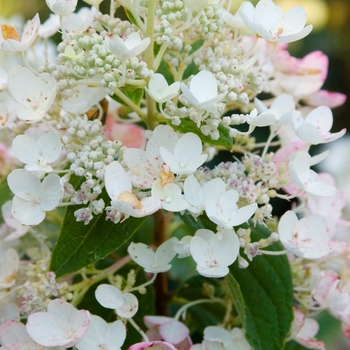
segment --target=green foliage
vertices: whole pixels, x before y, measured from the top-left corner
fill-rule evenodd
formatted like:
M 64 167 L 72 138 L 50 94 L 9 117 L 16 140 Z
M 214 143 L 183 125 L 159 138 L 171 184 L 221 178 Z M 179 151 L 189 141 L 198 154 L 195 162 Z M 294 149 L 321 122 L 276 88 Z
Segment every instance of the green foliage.
M 77 222 L 74 213 L 79 207 L 71 206 L 67 209 L 60 233 L 52 254 L 50 270 L 55 272 L 58 277 L 70 273 L 77 271 L 104 258 L 112 252 L 120 247 L 131 238 L 136 231 L 144 222 L 146 218 L 135 218 L 131 217 L 121 223 L 115 224 L 105 219 L 105 212 L 95 216 L 88 226 L 81 222 Z
M 283 349 L 285 341 L 289 333 L 293 317 L 293 288 L 290 267 L 286 255 L 276 256 L 263 255 L 254 258 L 247 269 L 239 269 L 237 262 L 230 267 L 231 277 L 228 277 L 228 284 L 233 279 L 238 283 L 234 288 L 230 288 L 232 295 L 236 292 L 233 290 L 239 286 L 244 301 L 246 318 L 246 335 L 249 342 L 255 350 L 278 350 Z M 251 227 L 253 240 L 256 241 L 262 238 L 266 238 L 270 233 L 265 227 L 257 225 L 256 227 Z M 282 250 L 282 246 L 278 243 L 269 247 L 269 250 L 274 251 Z M 242 307 L 242 300 L 239 296 L 237 302 L 239 314 Z
M 7 183 L 7 179 L 4 179 L 0 184 L 0 207 L 7 201 L 12 199 L 13 195 L 9 188 Z M 3 220 L 2 213 L 0 210 L 0 224 L 4 222 Z
M 198 67 L 196 66 L 194 62 L 191 62 L 186 68 L 183 73 L 182 80 L 186 80 L 188 78 L 192 75 L 196 75 L 199 71 Z
M 233 138 L 229 136 L 229 131 L 227 128 L 220 124 L 218 128 L 220 135 L 219 140 L 212 140 L 210 136 L 203 135 L 200 129 L 195 122 L 194 122 L 188 117 L 181 119 L 181 123 L 179 125 L 175 125 L 171 124 L 172 128 L 184 134 L 190 132 L 191 132 L 199 136 L 201 140 L 205 143 L 217 146 L 221 146 L 226 148 L 231 149 L 233 145 Z M 172 122 L 168 119 L 169 124 Z
M 138 27 L 138 26 L 137 22 L 132 14 L 128 9 L 124 8 L 125 13 L 127 17 L 131 23 Z
M 200 48 L 203 46 L 204 42 L 204 40 L 202 39 L 200 40 L 199 40 L 195 42 L 191 45 L 192 47 L 193 48 L 189 51 L 188 55 L 192 55 L 195 52 Z
M 119 89 L 126 97 L 127 97 L 138 106 L 140 106 L 141 100 L 143 96 L 144 90 L 140 88 L 132 88 L 129 86 L 124 86 Z M 112 98 L 116 101 L 124 105 L 128 106 L 124 101 L 117 96 L 113 94 Z
M 307 350 L 307 348 L 306 348 L 300 344 L 294 341 L 289 341 L 291 342 L 286 343 L 284 350 Z

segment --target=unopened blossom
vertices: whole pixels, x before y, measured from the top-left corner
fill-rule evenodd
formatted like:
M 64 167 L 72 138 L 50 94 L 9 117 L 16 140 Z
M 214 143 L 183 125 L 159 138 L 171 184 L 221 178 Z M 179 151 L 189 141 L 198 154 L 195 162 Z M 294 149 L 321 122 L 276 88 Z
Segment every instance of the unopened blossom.
M 316 335 L 319 329 L 319 325 L 317 321 L 309 317 L 305 317 L 305 316 L 298 308 L 294 307 L 294 318 L 291 330 L 291 337 L 300 344 L 307 348 L 312 349 L 325 349 L 325 344 L 321 341 L 315 339 L 315 335 Z
M 176 253 L 172 245 L 178 240 L 174 237 L 167 240 L 163 243 L 154 251 L 150 247 L 143 243 L 136 243 L 132 242 L 128 247 L 128 252 L 130 256 L 136 263 L 144 268 L 145 272 L 152 273 L 157 273 L 169 271 L 171 267 L 170 261 L 175 257 Z
M 36 225 L 40 223 L 44 220 L 47 211 L 51 211 L 57 207 L 61 199 L 61 189 L 62 189 L 59 176 L 55 174 L 51 174 L 44 178 L 42 182 L 33 173 L 20 169 L 16 169 L 8 175 L 7 181 L 10 189 L 15 195 L 12 202 L 12 215 L 24 225 Z
M 243 329 L 235 327 L 230 331 L 220 327 L 214 326 L 207 326 L 204 331 L 204 340 L 210 342 L 214 342 L 218 345 L 217 343 L 222 344 L 223 348 L 226 349 L 249 350 L 251 349 L 251 347 L 245 338 L 245 332 Z M 208 347 L 209 348 L 214 347 L 214 344 Z
M 189 83 L 189 86 L 181 82 L 181 89 L 184 96 L 192 105 L 198 108 L 203 109 L 211 113 L 217 113 L 217 109 L 216 104 L 220 101 L 225 97 L 226 93 L 218 94 L 218 85 L 217 81 L 215 77 L 211 71 L 203 70 L 193 76 Z
M 202 154 L 202 143 L 199 137 L 195 134 L 190 132 L 183 135 L 178 141 L 174 149 L 173 153 L 164 147 L 160 147 L 160 153 L 164 161 L 169 167 L 172 172 L 176 174 L 189 174 L 193 173 L 196 169 L 204 163 L 208 156 L 207 154 Z
M 112 323 L 108 323 L 99 316 L 91 315 L 89 328 L 87 332 L 84 336 L 75 347 L 79 350 L 120 350 L 120 349 L 124 342 L 126 337 L 126 330 L 125 326 L 122 321 L 118 320 Z
M 105 43 L 109 50 L 116 55 L 119 59 L 125 60 L 138 55 L 143 52 L 147 48 L 150 43 L 150 38 L 146 38 L 142 39 L 141 38 L 139 33 L 134 32 L 129 35 L 125 41 L 116 34 L 108 35 L 105 38 Z
M 141 217 L 152 214 L 160 208 L 162 199 L 151 196 L 152 197 L 146 197 L 140 200 L 132 193 L 132 184 L 129 176 L 119 162 L 114 161 L 105 168 L 105 186 L 108 194 L 112 201 L 111 202 L 112 207 L 122 213 L 128 216 Z
M 253 3 L 248 2 L 244 2 L 240 8 L 240 15 L 248 28 L 252 31 L 268 41 L 277 42 L 284 42 L 288 43 L 302 39 L 310 33 L 312 29 L 312 24 L 305 27 L 307 16 L 306 12 L 301 6 L 297 6 L 283 13 L 280 7 L 274 4 L 272 0 L 260 0 L 254 9 Z
M 334 133 L 329 133 L 332 127 L 333 121 L 333 116 L 332 112 L 330 108 L 326 106 L 321 106 L 311 111 L 304 119 L 301 115 L 293 118 L 294 126 L 296 133 L 300 139 L 314 145 L 335 141 L 341 137 L 345 134 L 346 130 L 344 127 L 340 132 Z
M 18 254 L 16 250 L 12 248 L 9 248 L 5 251 L 0 251 L 0 290 L 9 288 L 15 284 L 17 271 L 19 266 L 19 258 Z
M 239 252 L 239 241 L 237 236 L 233 230 L 228 229 L 224 229 L 215 234 L 214 232 L 206 229 L 198 229 L 190 243 L 190 249 L 191 255 L 197 264 L 196 270 L 202 275 L 206 277 L 214 277 L 216 278 L 226 276 L 229 272 L 228 268 L 236 259 Z
M 324 218 L 319 215 L 311 215 L 299 220 L 294 212 L 288 210 L 281 218 L 278 227 L 278 231 L 280 238 L 280 240 L 284 247 L 297 256 L 309 259 L 318 259 L 327 256 L 331 251 L 329 243 L 331 238 L 327 228 L 327 224 Z
M 51 11 L 60 16 L 66 16 L 74 12 L 77 5 L 78 0 L 46 0 L 46 3 L 48 7 L 49 7 Z
M 53 299 L 48 305 L 47 312 L 37 312 L 30 315 L 27 322 L 26 327 L 28 333 L 33 340 L 44 346 L 60 346 L 67 348 L 73 346 L 79 342 L 88 330 L 90 321 L 90 313 L 85 310 L 77 310 L 71 304 L 60 299 Z
M 13 140 L 12 149 L 18 160 L 25 164 L 25 169 L 28 171 L 36 171 L 51 172 L 53 169 L 50 164 L 56 161 L 59 157 L 62 151 L 62 145 L 59 137 L 54 132 L 50 132 L 44 134 L 37 139 L 27 135 L 19 135 Z
M 13 97 L 18 103 L 16 110 L 18 118 L 28 122 L 36 122 L 44 118 L 47 112 L 52 105 L 56 96 L 56 81 L 49 73 L 42 73 L 37 76 L 31 71 L 28 68 L 17 66 L 10 71 L 8 77 L 8 87 Z
M 239 193 L 235 190 L 221 191 L 222 187 L 219 183 L 215 183 L 215 186 L 217 186 L 217 191 L 215 194 L 208 197 L 205 203 L 205 210 L 208 217 L 211 221 L 222 227 L 227 228 L 231 228 L 240 225 L 248 220 L 254 214 L 258 207 L 256 203 L 253 203 L 239 208 L 237 205 L 237 201 L 239 200 Z
M 21 39 L 19 36 L 14 27 L 10 25 L 2 25 L 2 36 L 4 40 L 0 42 L 0 50 L 11 52 L 22 52 L 27 50 L 32 45 L 35 40 L 37 36 L 40 25 L 40 19 L 37 13 L 33 18 L 33 19 L 28 21 L 25 25 L 23 29 L 23 33 Z
M 157 102 L 159 103 L 163 103 L 167 101 L 172 99 L 173 97 L 177 96 L 180 88 L 180 82 L 175 82 L 169 86 L 163 75 L 158 73 L 156 73 L 150 78 L 148 89 L 146 86 L 146 90 L 151 97 Z
M 328 151 L 313 157 L 310 156 L 308 152 L 300 151 L 295 153 L 290 156 L 289 167 L 289 172 L 295 184 L 301 189 L 311 194 L 319 196 L 331 196 L 335 194 L 337 189 L 332 185 L 326 182 L 319 179 L 319 175 L 314 171 L 310 169 L 311 166 L 317 163 L 325 158 L 328 154 Z
M 45 347 L 35 342 L 28 334 L 25 325 L 18 320 L 8 320 L 8 321 L 0 325 L 0 341 L 2 345 L 1 349 L 8 350 L 45 350 Z
M 98 286 L 95 292 L 95 296 L 98 302 L 104 307 L 110 309 L 114 309 L 118 316 L 125 318 L 129 318 L 133 317 L 136 313 L 138 309 L 138 300 L 134 294 L 128 293 L 123 293 L 117 288 L 111 285 L 106 284 L 102 284 Z
M 164 125 L 158 125 L 153 131 L 147 143 L 145 150 L 130 148 L 125 149 L 123 156 L 123 160 L 129 169 L 128 173 L 133 184 L 138 187 L 144 189 L 153 187 L 151 186 L 157 178 L 162 178 L 162 185 L 172 182 L 167 176 L 171 176 L 169 169 L 163 168 L 164 162 L 160 153 L 160 147 L 164 147 L 171 153 L 173 153 L 179 138 L 174 130 L 170 126 Z
M 152 186 L 152 197 L 159 198 L 162 202 L 162 208 L 169 211 L 174 212 L 180 212 L 187 209 L 189 205 L 185 198 L 182 194 L 179 185 L 173 183 L 165 184 L 163 187 L 161 184 L 161 180 L 157 179 Z

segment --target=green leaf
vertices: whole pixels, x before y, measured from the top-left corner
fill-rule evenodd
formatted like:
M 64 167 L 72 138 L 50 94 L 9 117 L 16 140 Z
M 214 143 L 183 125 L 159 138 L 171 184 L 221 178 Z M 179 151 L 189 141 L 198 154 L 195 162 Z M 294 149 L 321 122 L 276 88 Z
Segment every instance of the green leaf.
M 120 88 L 120 91 L 133 102 L 138 106 L 140 106 L 141 100 L 143 96 L 144 90 L 140 88 L 132 88 L 129 86 L 124 86 Z M 116 101 L 122 104 L 127 106 L 127 104 L 117 96 L 113 94 L 112 98 Z
M 164 59 L 160 64 L 156 73 L 159 73 L 163 75 L 166 80 L 168 84 L 169 85 L 171 85 L 173 82 L 174 84 L 174 78 L 170 71 L 170 68 L 168 63 L 164 62 Z
M 218 146 L 222 146 L 228 149 L 231 149 L 233 145 L 233 138 L 229 136 L 229 131 L 227 128 L 220 124 L 218 128 L 220 135 L 219 140 L 212 140 L 210 136 L 203 135 L 200 129 L 195 122 L 194 122 L 188 117 L 181 119 L 181 123 L 178 125 L 173 125 L 169 119 L 168 122 L 172 128 L 184 134 L 190 132 L 191 132 L 199 136 L 201 140 L 205 143 Z
M 225 278 L 227 282 L 229 292 L 232 300 L 242 324 L 245 329 L 246 327 L 246 320 L 245 309 L 245 305 L 242 293 L 239 285 L 232 275 L 233 274 L 228 274 Z
M 189 64 L 184 71 L 182 76 L 182 80 L 186 80 L 188 78 L 192 75 L 194 75 L 198 73 L 199 71 L 198 67 L 196 66 L 194 62 L 193 62 Z
M 188 55 L 191 55 L 196 51 L 203 46 L 204 42 L 204 40 L 202 39 L 200 40 L 199 40 L 195 42 L 191 45 L 192 47 L 193 48 L 189 51 Z
M 13 195 L 9 188 L 7 183 L 7 179 L 5 178 L 0 184 L 0 207 L 7 201 L 12 199 Z M 3 219 L 1 209 L 0 212 L 0 224 L 4 222 Z
M 239 285 L 244 300 L 246 319 L 246 336 L 252 347 L 256 350 L 279 350 L 283 348 L 290 329 L 293 318 L 293 288 L 290 267 L 287 257 L 284 255 L 273 256 L 269 255 L 263 255 L 254 258 L 247 269 L 239 269 L 237 262 L 230 267 L 230 272 Z M 257 225 L 256 227 L 251 227 L 253 241 L 268 237 L 270 233 L 268 229 L 262 226 Z M 280 243 L 269 246 L 269 250 L 275 251 L 283 249 Z M 239 308 L 243 307 L 240 303 Z
M 286 343 L 286 345 L 284 349 L 285 350 L 307 350 L 307 348 L 306 348 L 300 344 L 294 341 L 289 341 L 291 342 Z
M 77 222 L 74 213 L 79 207 L 71 206 L 67 209 L 60 234 L 56 243 L 52 254 L 50 270 L 55 272 L 58 277 L 66 274 L 75 272 L 86 266 L 96 262 L 104 258 L 127 242 L 144 222 L 146 218 L 136 218 L 130 217 L 121 223 L 115 224 L 105 219 L 105 212 L 95 216 L 93 220 L 87 225 L 82 222 Z
M 128 9 L 124 8 L 125 13 L 127 17 L 131 23 L 138 27 L 138 26 L 137 22 L 132 14 Z

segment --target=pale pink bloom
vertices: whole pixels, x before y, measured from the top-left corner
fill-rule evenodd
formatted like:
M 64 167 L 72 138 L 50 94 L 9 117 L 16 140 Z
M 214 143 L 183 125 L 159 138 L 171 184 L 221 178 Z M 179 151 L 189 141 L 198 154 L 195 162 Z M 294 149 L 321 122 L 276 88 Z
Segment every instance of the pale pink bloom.
M 128 350 L 179 350 L 170 343 L 163 341 L 150 341 L 148 342 L 143 342 L 135 344 L 131 346 L 130 346 Z
M 296 341 L 305 347 L 311 349 L 325 349 L 325 346 L 323 342 L 319 341 L 314 338 L 317 333 L 319 329 L 319 325 L 317 321 L 311 318 L 306 317 L 298 308 L 294 308 L 294 318 L 291 331 L 291 337 Z
M 134 294 L 128 293 L 122 293 L 119 289 L 114 286 L 106 284 L 100 284 L 97 288 L 95 292 L 95 296 L 98 302 L 104 307 L 110 309 L 114 309 L 118 316 L 125 318 L 130 318 L 134 316 L 138 310 L 138 300 Z
M 23 33 L 20 42 L 14 39 L 10 39 L 4 40 L 0 43 L 0 49 L 4 51 L 15 52 L 21 52 L 25 51 L 32 45 L 35 40 L 37 36 L 40 24 L 40 19 L 37 13 L 33 18 L 33 19 L 28 21 L 25 25 L 23 29 Z
M 11 287 L 15 284 L 16 280 L 16 276 L 19 265 L 19 257 L 16 250 L 12 248 L 9 248 L 5 251 L 0 251 L 0 289 L 6 289 Z
M 350 326 L 350 282 L 348 282 L 344 285 L 341 280 L 336 280 L 332 285 L 327 295 L 327 302 L 330 313 L 335 317 Z
M 328 306 L 327 296 L 333 284 L 340 280 L 340 279 L 339 275 L 335 272 L 330 270 L 324 270 L 319 273 L 317 277 L 317 283 L 315 288 L 313 289 L 312 294 L 313 299 L 323 308 L 327 308 Z
M 150 247 L 143 243 L 136 243 L 132 242 L 128 247 L 128 252 L 130 256 L 136 263 L 144 268 L 146 273 L 157 273 L 169 271 L 171 267 L 170 261 L 175 257 L 176 253 L 172 245 L 179 240 L 174 237 L 169 239 L 164 242 L 154 251 Z
M 144 322 L 148 329 L 146 333 L 150 341 L 161 340 L 175 345 L 177 350 L 187 350 L 192 346 L 192 342 L 189 336 L 189 329 L 184 324 L 169 317 L 159 316 L 144 316 Z
M 325 90 L 320 90 L 315 93 L 303 99 L 308 105 L 316 107 L 323 105 L 332 108 L 332 109 L 340 106 L 344 104 L 347 98 L 347 96 L 341 93 L 337 92 L 332 92 Z
M 45 350 L 45 347 L 35 342 L 27 333 L 26 326 L 19 321 L 13 320 L 8 320 L 8 321 L 0 325 L 0 341 L 2 345 L 1 349 L 8 350 Z
M 331 250 L 329 243 L 331 238 L 327 228 L 326 220 L 321 215 L 311 215 L 300 220 L 299 221 L 295 213 L 291 211 L 287 211 L 281 218 L 278 225 L 278 231 L 281 242 L 285 248 L 297 256 L 309 259 L 318 259 L 326 256 L 330 254 Z
M 153 197 L 146 197 L 140 200 L 132 193 L 132 186 L 131 179 L 119 162 L 114 161 L 105 168 L 105 184 L 106 190 L 111 200 L 112 207 L 125 215 L 135 217 L 141 217 L 153 214 L 155 212 L 161 207 L 161 199 Z
M 136 124 L 130 123 L 123 123 L 115 121 L 112 116 L 108 114 L 106 119 L 106 123 L 104 129 L 107 139 L 114 141 L 118 140 L 125 146 L 128 148 L 133 148 L 144 149 L 146 143 L 146 139 L 143 135 L 144 129 Z
M 200 229 L 196 231 L 195 235 L 190 242 L 190 249 L 191 255 L 197 264 L 196 270 L 202 275 L 206 277 L 214 277 L 216 278 L 226 276 L 229 272 L 228 267 L 235 261 L 239 253 L 239 247 L 240 247 L 238 238 L 235 232 L 230 229 L 224 229 L 216 233 L 206 229 Z
M 70 304 L 60 299 L 53 299 L 48 305 L 47 312 L 39 312 L 31 314 L 28 318 L 26 326 L 27 331 L 31 338 L 39 344 L 46 346 L 61 346 L 67 348 L 75 345 L 81 340 L 88 330 L 90 321 L 90 313 L 85 310 L 77 310 Z
M 255 33 L 269 41 L 288 43 L 302 39 L 310 33 L 312 29 L 312 24 L 305 27 L 307 15 L 305 10 L 300 6 L 295 7 L 283 13 L 280 7 L 274 4 L 272 0 L 260 0 L 254 9 L 253 3 L 248 2 L 244 2 L 240 8 L 240 15 L 248 28 Z
M 78 0 L 46 0 L 46 3 L 48 7 L 49 7 L 51 11 L 60 16 L 66 16 L 74 12 L 77 5 Z
M 296 133 L 300 139 L 314 145 L 331 142 L 336 140 L 344 135 L 347 129 L 343 129 L 339 132 L 335 133 L 329 133 L 332 127 L 333 121 L 333 116 L 332 112 L 330 108 L 326 106 L 320 106 L 310 112 L 304 120 L 301 114 L 297 115 L 294 115 L 293 122 Z

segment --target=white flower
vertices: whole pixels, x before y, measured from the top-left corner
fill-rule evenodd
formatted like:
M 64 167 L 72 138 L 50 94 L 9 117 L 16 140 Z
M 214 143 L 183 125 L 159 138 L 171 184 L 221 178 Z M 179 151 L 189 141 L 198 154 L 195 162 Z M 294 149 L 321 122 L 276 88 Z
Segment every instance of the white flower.
M 335 194 L 337 190 L 334 186 L 326 182 L 319 179 L 319 175 L 314 171 L 309 167 L 317 163 L 325 158 L 328 154 L 328 152 L 324 152 L 316 156 L 312 157 L 307 152 L 303 151 L 293 153 L 290 157 L 289 168 L 290 174 L 295 184 L 301 189 L 311 194 L 319 196 L 323 196 L 327 197 Z
M 281 242 L 284 246 L 287 249 L 297 256 L 309 259 L 318 259 L 327 256 L 331 251 L 329 243 L 330 239 L 331 238 L 327 229 L 327 224 L 324 218 L 319 215 L 311 215 L 300 220 L 299 221 L 295 213 L 291 211 L 287 211 L 281 218 L 278 226 L 278 230 Z
M 187 257 L 191 255 L 190 250 L 190 243 L 192 239 L 192 236 L 184 236 L 181 240 L 176 242 L 174 240 L 173 245 L 174 251 L 178 254 L 178 258 L 183 258 Z
M 150 43 L 150 38 L 144 38 L 143 41 L 138 33 L 134 32 L 135 33 L 131 33 L 125 41 L 115 34 L 111 35 L 107 35 L 105 38 L 105 43 L 109 50 L 116 55 L 119 59 L 125 60 L 138 55 L 143 52 L 147 48 Z
M 208 156 L 207 154 L 202 154 L 202 143 L 199 137 L 195 134 L 190 132 L 183 135 L 178 141 L 174 149 L 173 153 L 164 147 L 160 147 L 160 153 L 164 161 L 169 167 L 172 172 L 176 174 L 189 174 L 193 173 L 196 169 L 204 163 Z
M 79 350 L 99 350 L 103 349 L 108 350 L 119 350 L 123 344 L 125 340 L 126 336 L 126 329 L 122 321 L 118 320 L 114 322 L 109 324 L 99 316 L 91 315 L 89 328 L 82 340 L 80 340 L 76 347 Z
M 251 347 L 245 338 L 245 331 L 240 328 L 234 328 L 230 331 L 220 327 L 214 326 L 210 326 L 205 328 L 204 333 L 204 340 L 217 343 L 218 342 L 222 344 L 224 349 L 247 350 L 251 350 Z
M 106 88 L 100 87 L 89 87 L 85 85 L 79 85 L 77 88 L 76 96 L 71 97 L 62 102 L 62 106 L 66 111 L 75 114 L 83 114 L 90 110 L 92 106 L 96 105 L 100 101 L 106 96 L 107 92 Z M 66 49 L 67 50 L 70 46 L 67 46 Z M 74 55 L 75 53 L 73 49 Z
M 128 293 L 123 293 L 117 288 L 111 285 L 106 284 L 102 284 L 98 286 L 95 292 L 95 296 L 97 300 L 103 307 L 111 309 L 115 309 L 118 316 L 125 318 L 129 318 L 133 317 L 136 313 L 138 309 L 138 300 L 134 294 Z
M 243 207 L 239 208 L 236 204 L 239 198 L 239 193 L 235 190 L 228 190 L 223 193 L 218 191 L 217 194 L 208 197 L 205 203 L 205 210 L 208 217 L 211 221 L 222 227 L 227 228 L 231 228 L 240 225 L 248 220 L 255 212 L 257 208 L 257 204 L 253 203 Z
M 2 35 L 4 39 L 0 44 L 0 49 L 5 51 L 12 52 L 21 52 L 25 51 L 32 45 L 35 40 L 37 36 L 40 24 L 40 19 L 37 13 L 33 18 L 33 19 L 28 21 L 25 25 L 23 29 L 23 34 L 20 40 L 16 31 L 13 26 L 7 25 L 6 27 L 7 31 L 2 30 Z M 21 83 L 25 85 L 30 85 L 30 82 Z
M 46 211 L 50 211 L 56 208 L 61 199 L 61 188 L 60 177 L 55 174 L 50 174 L 41 182 L 34 174 L 21 169 L 16 169 L 9 174 L 7 179 L 10 190 L 15 194 L 12 203 L 12 215 L 24 225 L 36 225 L 40 223 L 45 219 Z
M 335 141 L 336 140 L 344 135 L 347 129 L 340 130 L 342 131 L 335 133 L 330 133 L 331 128 L 333 123 L 333 117 L 332 112 L 330 108 L 326 106 L 320 106 L 307 115 L 305 119 L 300 115 L 299 118 L 293 118 L 294 126 L 296 133 L 301 140 L 308 142 L 314 145 Z
M 40 26 L 38 33 L 39 36 L 43 38 L 48 38 L 52 36 L 57 32 L 60 27 L 60 25 L 59 16 L 55 14 L 50 14 L 49 18 Z
M 53 132 L 43 134 L 38 140 L 30 136 L 26 135 L 19 135 L 13 140 L 12 149 L 18 160 L 25 164 L 25 169 L 28 171 L 37 171 L 50 172 L 54 169 L 48 164 L 55 162 L 60 156 L 62 149 L 62 145 L 59 137 Z
M 152 134 L 147 143 L 145 151 L 137 148 L 126 148 L 123 154 L 123 160 L 129 169 L 128 174 L 134 186 L 144 189 L 151 188 L 155 180 L 166 170 L 162 167 L 164 163 L 161 157 L 159 148 L 162 146 L 166 148 L 169 152 L 173 152 L 177 142 L 178 142 L 178 137 L 175 131 L 170 126 L 164 125 L 159 125 L 153 130 Z
M 227 92 L 218 95 L 218 84 L 216 79 L 214 75 L 209 71 L 203 70 L 193 76 L 190 82 L 188 87 L 183 83 L 181 83 L 181 89 L 183 94 L 188 101 L 193 105 L 198 108 L 203 109 L 211 113 L 217 113 L 216 103 L 223 99 Z
M 8 320 L 8 321 L 0 325 L 0 341 L 2 345 L 1 349 L 8 350 L 43 350 L 47 349 L 44 346 L 40 345 L 33 340 L 28 334 L 25 325 L 19 321 L 13 320 Z
M 300 6 L 294 7 L 283 14 L 281 8 L 274 4 L 272 0 L 260 0 L 254 9 L 253 3 L 248 2 L 244 2 L 240 8 L 240 14 L 247 27 L 255 33 L 268 41 L 289 43 L 303 38 L 309 34 L 312 29 L 312 25 L 305 26 L 307 15 L 305 10 Z
M 51 11 L 60 16 L 66 16 L 74 12 L 77 5 L 78 0 L 46 0 L 46 3 L 48 7 L 49 7 Z
M 178 240 L 175 238 L 170 238 L 159 246 L 155 252 L 151 248 L 145 244 L 141 243 L 131 243 L 128 248 L 128 252 L 130 256 L 136 263 L 144 268 L 145 272 L 152 273 L 166 272 L 171 269 L 170 261 L 175 257 L 176 253 L 172 245 Z
M 26 326 L 27 332 L 34 341 L 44 346 L 61 346 L 67 348 L 72 346 L 78 343 L 88 330 L 90 321 L 90 315 L 88 311 L 75 309 L 71 304 L 60 299 L 53 299 L 48 305 L 47 312 L 39 312 L 31 314 L 28 318 Z
M 20 317 L 20 314 L 19 309 L 15 303 L 2 300 L 0 304 L 0 325 L 5 322 L 9 320 L 12 320 L 19 321 Z M 1 335 L 0 337 L 0 342 L 1 340 Z
M 189 205 L 187 201 L 186 201 L 181 193 L 181 188 L 177 184 L 171 183 L 167 184 L 163 186 L 161 184 L 161 180 L 157 179 L 152 186 L 152 197 L 158 198 L 162 200 L 162 205 L 163 209 L 173 212 L 179 212 L 187 209 Z
M 87 7 L 82 7 L 77 13 L 73 13 L 63 18 L 63 28 L 68 32 L 73 31 L 77 32 L 81 32 L 87 30 L 90 26 L 94 19 L 94 16 L 96 12 L 96 8 L 94 7 L 89 8 Z
M 0 251 L 0 289 L 6 289 L 11 287 L 15 283 L 15 279 L 17 272 L 19 264 L 19 258 L 17 252 L 12 248 L 8 248 L 4 253 Z
M 56 81 L 49 73 L 42 73 L 37 76 L 28 69 L 28 68 L 17 66 L 10 71 L 8 77 L 8 87 L 13 97 L 19 104 L 16 108 L 17 115 L 19 119 L 29 122 L 36 122 L 42 119 L 53 103 L 56 96 Z
M 105 168 L 105 186 L 108 194 L 112 201 L 111 204 L 114 209 L 129 216 L 137 217 L 141 217 L 153 214 L 155 212 L 161 207 L 161 200 L 152 196 L 144 198 L 140 201 L 132 192 L 132 188 L 131 179 L 119 162 L 114 161 Z
M 190 252 L 197 265 L 196 270 L 202 275 L 206 277 L 222 277 L 228 274 L 229 272 L 228 266 L 232 264 L 236 259 L 238 255 L 240 246 L 238 238 L 234 231 L 229 229 L 224 229 L 215 234 L 211 231 L 206 229 L 198 229 L 190 243 Z
M 169 86 L 163 75 L 158 73 L 155 73 L 151 78 L 149 82 L 149 87 L 147 88 L 146 89 L 148 93 L 155 101 L 159 103 L 163 103 L 169 100 L 178 95 L 178 93 L 180 86 L 180 82 L 175 82 Z

